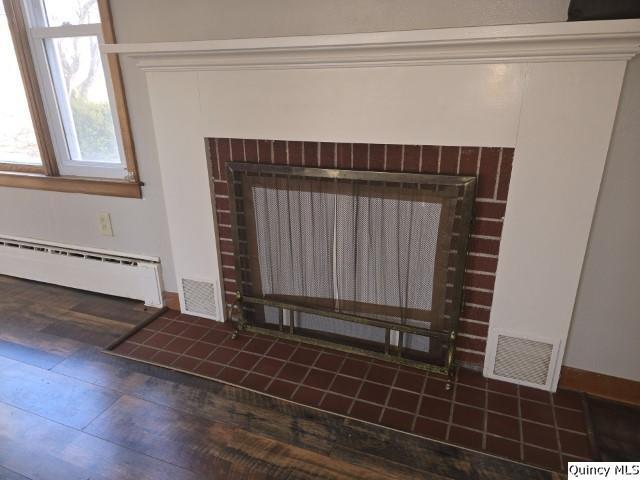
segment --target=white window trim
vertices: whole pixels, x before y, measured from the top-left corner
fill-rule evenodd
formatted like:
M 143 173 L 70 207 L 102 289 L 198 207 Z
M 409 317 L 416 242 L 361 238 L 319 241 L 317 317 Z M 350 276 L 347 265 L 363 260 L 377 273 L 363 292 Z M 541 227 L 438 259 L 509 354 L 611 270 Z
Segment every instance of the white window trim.
M 24 9 L 30 47 L 34 62 L 48 124 L 60 174 L 64 176 L 73 176 L 118 179 L 127 178 L 127 168 L 113 86 L 109 63 L 104 54 L 100 54 L 114 128 L 120 163 L 106 163 L 74 161 L 70 155 L 70 150 L 77 148 L 77 142 L 73 145 L 69 145 L 65 131 L 65 125 L 70 136 L 75 137 L 75 133 L 68 104 L 59 105 L 58 96 L 66 96 L 64 89 L 58 89 L 50 73 L 50 68 L 55 68 L 55 63 L 50 63 L 45 43 L 46 39 L 89 36 L 96 36 L 99 43 L 104 43 L 101 24 L 66 25 L 51 27 L 45 26 L 44 9 L 42 0 L 23 0 Z

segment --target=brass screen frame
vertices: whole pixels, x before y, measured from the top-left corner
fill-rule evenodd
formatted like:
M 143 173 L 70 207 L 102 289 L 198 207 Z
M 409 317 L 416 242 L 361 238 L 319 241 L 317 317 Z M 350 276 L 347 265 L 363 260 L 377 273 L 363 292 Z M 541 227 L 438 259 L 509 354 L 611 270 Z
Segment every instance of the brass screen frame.
M 462 287 L 476 182 L 476 177 L 296 167 L 281 165 L 270 165 L 236 162 L 231 162 L 226 165 L 230 199 L 237 292 L 237 299 L 229 313 L 229 319 L 237 323 L 237 330 L 252 330 L 278 337 L 293 337 L 297 340 L 340 350 L 359 353 L 450 375 L 452 370 L 458 321 L 462 304 Z M 316 305 L 310 305 L 295 298 L 278 295 L 257 295 L 250 287 L 260 284 L 259 264 L 257 260 L 257 240 L 254 229 L 247 226 L 254 224 L 251 188 L 255 185 L 291 189 L 291 180 L 287 180 L 286 185 L 278 178 L 297 179 L 293 183 L 302 189 L 315 179 L 334 186 L 336 192 L 357 182 L 365 183 L 365 193 L 393 198 L 416 198 L 416 191 L 431 202 L 438 200 L 443 206 L 440 221 L 434 278 L 444 261 L 444 278 L 434 279 L 434 302 L 443 300 L 434 314 L 439 318 L 416 318 L 423 321 L 440 320 L 450 328 L 427 328 L 377 319 L 360 313 L 346 312 L 331 305 L 331 300 L 324 299 Z M 380 352 L 354 346 L 341 344 L 296 333 L 295 316 L 299 313 L 308 313 L 385 329 L 384 351 Z M 417 361 L 405 356 L 403 338 L 406 333 L 429 337 L 447 346 L 443 363 L 433 363 L 429 360 Z M 258 310 L 266 306 L 273 307 L 279 310 L 279 323 L 276 329 L 267 328 L 246 318 L 245 309 Z M 443 221 L 450 221 L 448 232 L 452 232 L 448 245 L 443 245 L 440 234 Z M 398 346 L 390 345 L 391 331 L 399 332 Z M 289 325 L 284 324 L 284 312 L 291 312 Z M 443 290 L 436 299 L 436 286 Z

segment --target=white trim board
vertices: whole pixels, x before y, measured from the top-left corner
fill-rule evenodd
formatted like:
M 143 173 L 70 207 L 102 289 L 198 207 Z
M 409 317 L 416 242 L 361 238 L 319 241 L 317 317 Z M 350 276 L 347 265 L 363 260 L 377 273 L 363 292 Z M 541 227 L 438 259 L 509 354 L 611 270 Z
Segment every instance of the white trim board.
M 561 61 L 628 60 L 640 51 L 640 20 L 625 20 L 549 23 L 472 27 L 329 35 L 325 35 L 154 43 L 110 44 L 100 45 L 103 53 L 118 53 L 137 58 L 139 67 L 145 70 L 186 70 L 306 68 L 455 64 L 490 63 L 523 63 Z

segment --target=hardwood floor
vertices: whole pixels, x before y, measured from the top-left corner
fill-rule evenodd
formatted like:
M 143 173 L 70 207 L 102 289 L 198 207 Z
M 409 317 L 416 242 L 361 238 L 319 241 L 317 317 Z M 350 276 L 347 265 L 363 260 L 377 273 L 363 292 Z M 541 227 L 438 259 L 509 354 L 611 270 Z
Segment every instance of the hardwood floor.
M 640 406 L 623 404 L 596 398 L 589 398 L 588 402 L 593 428 L 598 457 L 601 461 L 618 462 L 636 462 L 640 457 L 640 410 Z
M 421 479 L 541 479 L 560 478 L 557 474 L 344 418 L 233 387 L 102 353 L 101 348 L 123 332 L 123 323 L 131 328 L 145 312 L 138 303 L 0 277 L 0 479 L 224 479 L 304 479 L 319 478 L 342 479 Z

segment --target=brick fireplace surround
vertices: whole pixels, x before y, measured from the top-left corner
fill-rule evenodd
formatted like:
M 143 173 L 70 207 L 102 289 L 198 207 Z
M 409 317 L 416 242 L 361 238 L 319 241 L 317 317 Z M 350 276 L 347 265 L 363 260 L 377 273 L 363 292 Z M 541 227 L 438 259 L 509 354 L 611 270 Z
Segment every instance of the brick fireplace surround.
M 459 325 L 459 336 L 457 341 L 456 362 L 479 370 L 483 363 L 503 221 L 507 199 L 514 152 L 514 148 L 453 146 L 365 144 L 212 138 L 208 142 L 210 165 L 212 177 L 225 298 L 227 306 L 235 299 L 236 287 L 228 187 L 226 181 L 226 163 L 231 162 L 246 162 L 347 169 L 476 176 L 478 181 L 464 283 L 464 305 Z

